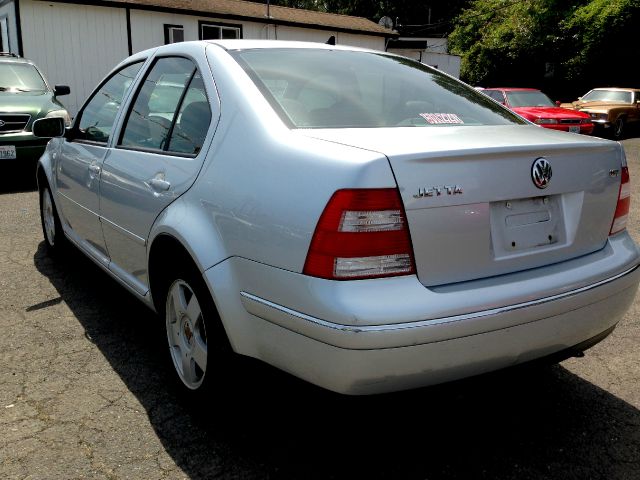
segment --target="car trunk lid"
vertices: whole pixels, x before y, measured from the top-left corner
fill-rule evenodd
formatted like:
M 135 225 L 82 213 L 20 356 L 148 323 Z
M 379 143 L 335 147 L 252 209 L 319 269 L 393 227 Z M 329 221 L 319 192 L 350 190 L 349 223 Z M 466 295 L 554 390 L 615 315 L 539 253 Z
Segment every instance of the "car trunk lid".
M 501 126 L 497 127 L 473 127 L 298 130 L 301 134 L 378 152 L 388 158 L 399 188 L 407 216 L 419 279 L 427 287 L 504 274 L 559 262 L 601 249 L 606 242 L 617 202 L 621 164 L 618 144 L 588 137 L 575 138 L 566 134 L 531 126 Z M 552 176 L 545 189 L 536 187 L 532 174 L 533 164 L 542 157 L 551 165 Z

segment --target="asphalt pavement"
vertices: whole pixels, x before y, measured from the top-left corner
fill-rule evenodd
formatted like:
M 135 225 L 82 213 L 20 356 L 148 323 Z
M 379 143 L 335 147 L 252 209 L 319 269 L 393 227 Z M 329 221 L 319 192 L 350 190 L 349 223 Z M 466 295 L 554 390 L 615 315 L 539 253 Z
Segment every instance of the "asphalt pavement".
M 371 397 L 346 397 L 326 392 L 252 361 L 243 362 L 236 368 L 236 384 L 224 386 L 206 402 L 192 403 L 182 397 L 172 381 L 161 330 L 156 317 L 77 251 L 62 259 L 52 259 L 45 253 L 39 219 L 38 198 L 30 182 L 14 182 L 5 175 L 0 197 L 0 479 L 162 479 L 199 478 L 250 479 L 275 478 L 295 479 L 356 478 L 379 479 L 640 479 L 640 328 L 638 300 L 611 336 L 579 358 L 556 365 L 512 370 L 433 388 Z M 629 159 L 633 196 L 629 232 L 640 242 L 640 138 L 623 141 Z

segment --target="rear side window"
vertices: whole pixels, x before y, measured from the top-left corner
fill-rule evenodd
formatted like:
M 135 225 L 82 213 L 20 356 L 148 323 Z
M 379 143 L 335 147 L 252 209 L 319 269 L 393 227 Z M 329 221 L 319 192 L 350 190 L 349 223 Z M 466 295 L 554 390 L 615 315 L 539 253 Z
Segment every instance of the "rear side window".
M 493 90 L 484 90 L 483 93 L 484 93 L 495 100 L 501 103 L 504 103 L 504 97 L 502 92 L 501 91 Z
M 523 120 L 491 101 L 483 94 L 440 72 L 415 61 L 382 53 L 316 49 L 283 49 L 238 50 L 232 53 L 284 121 L 294 128 L 398 127 L 432 127 L 458 125 L 490 125 L 523 124 Z
M 211 119 L 211 113 L 202 78 L 194 63 L 189 59 L 178 57 L 166 57 L 157 60 L 145 78 L 125 122 L 119 146 L 137 149 L 156 151 L 164 151 L 190 155 L 195 155 L 201 150 Z
M 107 144 L 109 139 L 115 120 L 125 94 L 131 85 L 142 65 L 142 61 L 125 67 L 117 72 L 107 80 L 86 104 L 82 111 L 78 126 L 77 139 Z

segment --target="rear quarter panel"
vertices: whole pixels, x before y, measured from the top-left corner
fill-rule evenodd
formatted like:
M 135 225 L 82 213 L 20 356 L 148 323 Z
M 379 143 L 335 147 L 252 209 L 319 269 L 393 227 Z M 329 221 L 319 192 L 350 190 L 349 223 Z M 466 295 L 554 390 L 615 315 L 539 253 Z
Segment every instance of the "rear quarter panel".
M 302 271 L 310 241 L 317 222 L 331 195 L 340 188 L 392 187 L 396 184 L 386 157 L 378 153 L 303 136 L 286 127 L 239 65 L 219 46 L 211 45 L 207 52 L 220 99 L 221 114 L 220 122 L 201 172 L 193 187 L 159 217 L 151 233 L 151 240 L 164 232 L 176 237 L 188 248 L 202 271 L 230 257 L 236 256 L 297 272 Z

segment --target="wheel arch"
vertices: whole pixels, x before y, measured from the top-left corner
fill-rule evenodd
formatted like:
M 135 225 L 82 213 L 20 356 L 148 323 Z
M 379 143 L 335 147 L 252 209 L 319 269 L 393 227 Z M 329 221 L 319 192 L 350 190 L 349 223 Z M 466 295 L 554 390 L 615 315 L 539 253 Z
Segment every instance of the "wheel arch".
M 198 275 L 203 287 L 206 291 L 215 315 L 217 316 L 216 327 L 221 329 L 224 335 L 222 339 L 225 349 L 232 350 L 229 334 L 221 315 L 215 297 L 202 273 L 201 266 L 194 256 L 192 251 L 184 245 L 182 241 L 172 234 L 164 232 L 157 235 L 150 244 L 148 259 L 149 285 L 152 304 L 156 312 L 160 313 L 164 311 L 164 306 L 159 302 L 164 302 L 163 290 L 167 287 L 169 278 L 168 274 L 178 265 L 190 264 Z
M 51 160 L 46 150 L 40 158 L 37 163 L 36 170 L 36 178 L 39 192 L 41 192 L 45 184 L 48 184 L 50 188 L 52 188 L 51 169 Z
M 148 260 L 148 265 L 149 285 L 152 301 L 157 312 L 161 311 L 161 305 L 157 302 L 162 302 L 162 296 L 163 280 L 171 267 L 179 262 L 188 262 L 193 265 L 196 270 L 201 273 L 202 271 L 192 254 L 176 237 L 168 233 L 161 233 L 155 237 L 149 247 Z

